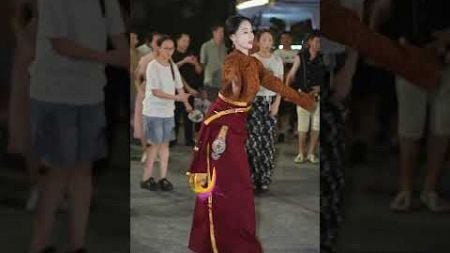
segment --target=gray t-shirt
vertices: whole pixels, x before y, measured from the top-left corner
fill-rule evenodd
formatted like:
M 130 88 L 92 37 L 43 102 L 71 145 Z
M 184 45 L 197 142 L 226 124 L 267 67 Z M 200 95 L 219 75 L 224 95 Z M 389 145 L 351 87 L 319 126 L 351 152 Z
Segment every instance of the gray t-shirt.
M 101 51 L 106 51 L 108 35 L 118 35 L 124 32 L 124 26 L 121 17 L 120 7 L 117 0 L 105 0 L 105 16 L 103 16 L 99 1 L 87 0 L 39 0 L 39 18 L 35 61 L 30 70 L 31 74 L 30 94 L 31 98 L 41 101 L 74 105 L 92 104 L 101 103 L 104 99 L 103 88 L 106 83 L 105 65 L 96 62 L 71 58 L 61 55 L 52 49 L 50 38 L 66 38 L 74 41 L 88 48 Z
M 201 48 L 200 55 L 200 62 L 205 66 L 204 73 L 204 83 L 206 86 L 210 86 L 218 88 L 221 86 L 221 73 L 222 65 L 226 56 L 227 51 L 224 43 L 218 46 L 216 44 L 213 39 L 211 39 L 203 44 Z

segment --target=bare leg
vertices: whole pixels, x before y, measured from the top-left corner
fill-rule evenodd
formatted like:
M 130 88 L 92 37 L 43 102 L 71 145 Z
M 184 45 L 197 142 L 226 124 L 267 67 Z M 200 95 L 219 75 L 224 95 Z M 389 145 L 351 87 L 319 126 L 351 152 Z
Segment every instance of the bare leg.
M 92 164 L 88 162 L 77 164 L 77 167 L 72 168 L 69 189 L 69 204 L 70 202 L 69 223 L 70 248 L 72 251 L 85 247 L 85 242 L 91 202 L 93 184 L 92 179 Z
M 66 191 L 66 187 L 71 172 L 66 168 L 50 168 L 46 176 L 42 178 L 42 180 L 39 191 L 39 195 L 40 195 L 37 206 L 32 239 L 30 248 L 31 252 L 38 252 L 51 244 L 51 239 L 53 226 L 55 219 L 55 214 L 60 202 Z
M 427 191 L 436 191 L 440 173 L 441 170 L 444 165 L 445 158 L 446 158 L 448 143 L 448 138 L 443 136 L 430 135 L 429 139 L 427 157 L 427 177 L 426 175 L 424 190 Z
M 305 149 L 306 143 L 305 145 L 307 134 L 306 132 L 299 132 L 299 134 L 298 141 L 299 139 L 298 146 L 298 154 L 304 155 L 305 153 L 305 151 L 306 147 Z
M 152 177 L 153 172 L 153 168 L 157 153 L 160 147 L 160 145 L 151 145 L 151 146 L 147 148 L 147 160 L 145 165 L 144 172 L 142 180 L 145 181 Z
M 308 154 L 312 154 L 314 155 L 316 153 L 318 141 L 319 139 L 319 131 L 311 131 L 310 142 Z
M 160 158 L 160 165 L 161 173 L 160 177 L 162 178 L 166 178 L 167 177 L 168 163 L 170 153 L 169 148 L 169 143 L 162 143 L 161 145 L 160 143 L 160 148 L 159 152 Z
M 400 187 L 400 191 L 412 191 L 412 182 L 413 172 L 416 165 L 417 157 L 418 153 L 419 145 L 417 141 L 413 139 L 401 137 L 400 140 L 400 178 L 399 183 Z

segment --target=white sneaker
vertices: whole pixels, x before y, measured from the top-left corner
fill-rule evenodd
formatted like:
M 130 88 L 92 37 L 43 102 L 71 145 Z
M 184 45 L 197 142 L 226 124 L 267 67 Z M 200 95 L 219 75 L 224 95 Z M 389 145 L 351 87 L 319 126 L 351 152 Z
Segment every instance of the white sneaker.
M 399 192 L 391 203 L 390 205 L 390 209 L 394 211 L 396 211 L 405 212 L 410 210 L 412 205 L 412 193 L 409 191 L 403 191 Z
M 295 163 L 303 163 L 305 160 L 304 155 L 302 154 L 298 154 L 294 160 Z
M 423 203 L 427 206 L 430 211 L 435 212 L 446 212 L 450 211 L 450 203 L 446 200 L 442 198 L 440 198 L 438 194 L 434 191 L 425 191 L 421 194 L 420 198 Z
M 319 163 L 319 159 L 313 154 L 309 154 L 308 157 L 308 161 L 312 163 L 312 164 L 316 164 Z
M 26 203 L 26 207 L 25 207 L 27 211 L 34 211 L 36 207 L 39 196 L 37 187 L 33 187 L 30 192 L 30 194 L 28 198 Z

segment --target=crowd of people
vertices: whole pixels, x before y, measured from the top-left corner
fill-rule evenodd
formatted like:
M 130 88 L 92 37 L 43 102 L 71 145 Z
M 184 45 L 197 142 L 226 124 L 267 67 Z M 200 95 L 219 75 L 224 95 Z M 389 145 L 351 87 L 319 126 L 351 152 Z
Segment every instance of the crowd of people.
M 152 32 L 146 35 L 143 43 L 139 43 L 137 33 L 131 33 L 130 38 L 131 64 L 130 71 L 133 75 L 131 89 L 134 107 L 132 121 L 133 137 L 140 141 L 142 149 L 141 162 L 145 164 L 141 183 L 141 187 L 152 191 L 157 189 L 168 190 L 173 189 L 172 183 L 167 179 L 167 167 L 170 147 L 182 143 L 179 139 L 179 129 L 183 127 L 184 145 L 194 147 L 197 134 L 201 126 L 201 120 L 193 119 L 194 115 L 200 115 L 201 119 L 206 115 L 210 104 L 216 100 L 221 87 L 223 64 L 228 52 L 225 43 L 223 25 L 214 25 L 211 29 L 211 39 L 202 44 L 198 56 L 191 50 L 191 36 L 187 33 L 180 33 L 169 37 L 159 32 Z M 320 52 L 320 33 L 314 30 L 304 41 L 302 50 L 291 50 L 292 38 L 289 32 L 282 32 L 280 40 L 283 46 L 277 47 L 274 32 L 268 29 L 262 29 L 256 32 L 254 46 L 251 50 L 252 56 L 259 60 L 263 65 L 288 86 L 294 87 L 299 92 L 320 92 L 320 86 L 325 82 L 326 70 Z M 275 163 L 275 144 L 280 133 L 278 111 L 284 111 L 287 106 L 278 94 L 263 87 L 257 93 L 248 116 L 247 130 L 250 138 L 245 144 L 251 169 L 254 188 L 263 191 L 268 190 Z M 296 114 L 288 113 L 289 121 L 298 119 L 298 155 L 293 160 L 297 163 L 309 162 L 318 164 L 318 143 L 320 124 L 320 106 L 312 114 L 298 106 Z M 159 181 L 153 175 L 153 168 L 155 161 L 159 162 L 161 171 Z M 168 53 L 168 64 L 162 60 L 164 52 Z M 163 39 L 170 41 L 168 47 L 162 48 Z M 167 69 L 152 68 L 161 64 L 166 65 Z M 155 123 L 163 118 L 164 122 Z M 160 85 L 154 87 L 156 81 Z M 305 145 L 308 139 L 310 145 Z

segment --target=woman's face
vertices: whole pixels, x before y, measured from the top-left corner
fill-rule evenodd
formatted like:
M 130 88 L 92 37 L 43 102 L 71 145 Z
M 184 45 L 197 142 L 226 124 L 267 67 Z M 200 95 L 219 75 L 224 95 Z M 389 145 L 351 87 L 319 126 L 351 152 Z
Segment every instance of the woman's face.
M 320 39 L 319 37 L 315 37 L 309 41 L 309 45 L 311 49 L 317 52 L 320 51 Z
M 186 34 L 184 34 L 178 39 L 177 44 L 178 48 L 182 50 L 182 51 L 186 51 L 189 47 L 190 43 L 190 36 Z
M 265 32 L 260 36 L 259 41 L 259 46 L 261 50 L 270 51 L 273 45 L 273 38 L 271 34 L 267 32 Z
M 175 43 L 171 40 L 164 40 L 159 48 L 159 54 L 162 59 L 167 60 L 171 58 L 173 54 L 175 49 L 174 44 Z
M 245 20 L 244 20 L 240 25 L 236 32 L 229 37 L 232 41 L 236 49 L 243 49 L 248 50 L 252 48 L 253 44 L 254 36 L 251 23 L 249 21 Z

